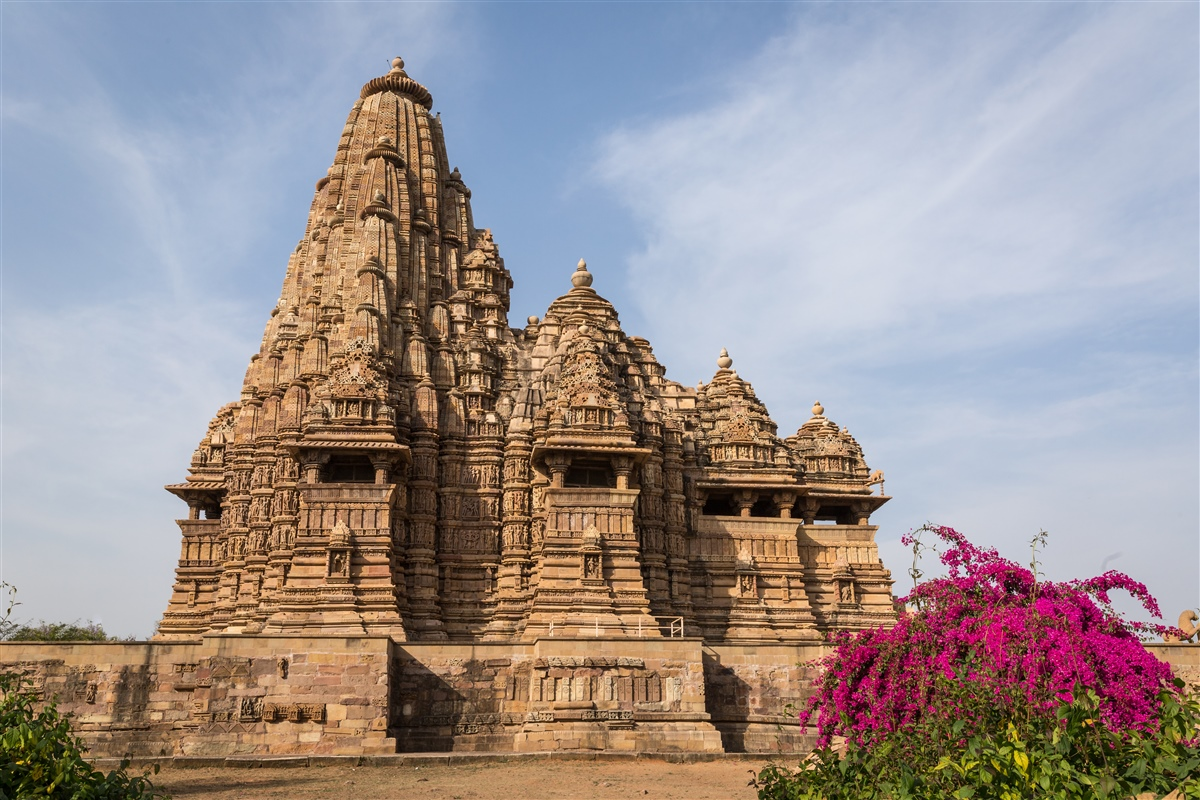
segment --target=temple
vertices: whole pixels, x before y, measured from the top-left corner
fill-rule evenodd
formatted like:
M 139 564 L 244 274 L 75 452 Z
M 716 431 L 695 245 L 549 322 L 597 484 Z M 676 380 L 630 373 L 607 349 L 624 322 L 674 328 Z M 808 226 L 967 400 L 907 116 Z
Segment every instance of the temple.
M 385 635 L 400 641 L 532 641 L 544 637 L 700 637 L 707 641 L 820 641 L 826 632 L 884 624 L 892 617 L 889 575 L 878 559 L 869 515 L 883 503 L 881 473 L 870 473 L 857 441 L 814 406 L 812 418 L 786 439 L 724 350 L 711 381 L 691 389 L 668 379 L 646 339 L 624 333 L 615 308 L 597 292 L 583 260 L 543 317 L 512 328 L 507 317 L 513 280 L 488 229 L 475 228 L 468 189 L 447 158 L 439 116 L 430 115 L 431 95 L 394 60 L 390 73 L 366 83 L 348 118 L 329 172 L 318 181 L 304 236 L 290 257 L 282 290 L 237 401 L 220 408 L 193 457 L 187 481 L 167 487 L 190 506 L 173 595 L 159 627 L 159 639 L 184 638 L 210 633 Z
M 887 624 L 894 620 L 889 574 L 878 558 L 870 515 L 888 499 L 854 438 L 814 404 L 811 417 L 785 438 L 724 350 L 710 382 L 691 388 L 669 380 L 646 339 L 628 335 L 583 261 L 562 273 L 564 293 L 539 317 L 512 328 L 508 318 L 512 280 L 490 231 L 474 227 L 468 187 L 449 162 L 430 94 L 395 60 L 390 72 L 365 84 L 350 113 L 328 173 L 319 179 L 304 235 L 290 256 L 280 295 L 237 399 L 218 410 L 194 454 L 186 480 L 167 487 L 189 507 L 171 598 L 152 642 L 0 645 L 0 664 L 18 664 L 41 697 L 55 697 L 95 756 L 219 760 L 269 756 L 391 758 L 417 751 L 502 752 L 591 751 L 686 754 L 803 751 L 812 744 L 790 709 L 803 703 L 815 677 L 805 663 L 823 655 L 829 633 Z

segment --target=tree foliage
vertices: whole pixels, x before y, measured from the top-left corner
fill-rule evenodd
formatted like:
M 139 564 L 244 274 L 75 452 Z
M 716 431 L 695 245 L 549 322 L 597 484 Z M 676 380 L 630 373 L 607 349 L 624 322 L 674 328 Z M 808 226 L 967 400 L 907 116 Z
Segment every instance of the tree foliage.
M 96 642 L 115 641 L 113 637 L 108 636 L 100 624 L 93 622 L 83 623 L 77 620 L 70 623 L 53 623 L 41 621 L 35 624 L 17 625 L 3 638 L 8 641 L 23 642 Z
M 53 700 L 42 702 L 32 688 L 26 675 L 15 671 L 0 671 L 0 800 L 13 800 L 38 797 L 56 800 L 142 800 L 166 796 L 155 793 L 147 775 L 128 775 L 129 762 L 124 760 L 119 768 L 107 773 L 95 769 L 84 759 L 85 745 L 71 731 L 69 717 L 59 713 Z M 9 589 L 8 607 L 0 617 L 0 631 L 12 629 L 8 622 L 15 604 L 15 595 L 7 584 L 0 584 L 0 590 Z
M 819 747 L 799 771 L 772 765 L 759 774 L 759 798 L 798 800 L 811 798 L 1072 797 L 1127 797 L 1143 792 L 1167 793 L 1178 788 L 1191 798 L 1200 796 L 1200 704 L 1195 697 L 1183 696 L 1168 667 L 1146 651 L 1137 635 L 1148 628 L 1123 621 L 1110 607 L 1108 593 L 1117 588 L 1128 591 L 1156 616 L 1159 610 L 1144 586 L 1115 571 L 1086 581 L 1055 583 L 1039 580 L 1035 549 L 1045 534 L 1034 539 L 1034 561 L 1028 569 L 1000 557 L 995 550 L 977 548 L 953 529 L 927 526 L 906 539 L 919 553 L 922 533 L 940 539 L 949 576 L 920 583 L 906 599 L 895 627 L 844 636 L 824 662 L 821 683 L 802 714 L 805 724 L 815 720 Z

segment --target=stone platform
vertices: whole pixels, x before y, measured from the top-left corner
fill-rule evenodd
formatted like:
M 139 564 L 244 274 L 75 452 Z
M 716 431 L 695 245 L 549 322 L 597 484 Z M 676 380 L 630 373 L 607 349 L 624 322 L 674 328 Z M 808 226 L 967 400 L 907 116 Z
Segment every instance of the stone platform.
M 41 697 L 55 698 L 96 757 L 177 758 L 308 755 L 371 756 L 410 752 L 506 753 L 575 752 L 691 754 L 803 752 L 811 744 L 785 706 L 802 703 L 812 682 L 802 663 L 821 656 L 824 646 L 770 643 L 710 646 L 697 638 L 539 639 L 529 643 L 405 643 L 386 637 L 308 637 L 217 635 L 186 642 L 44 644 L 0 643 L 0 668 L 26 670 Z
M 61 711 L 70 713 L 93 758 L 177 759 L 198 763 L 253 758 L 386 757 L 405 753 L 504 754 L 619 755 L 654 754 L 684 758 L 710 758 L 725 753 L 781 754 L 807 751 L 812 745 L 787 707 L 801 705 L 810 692 L 814 673 L 802 664 L 822 656 L 826 646 L 767 643 L 708 646 L 698 639 L 542 639 L 529 643 L 404 643 L 385 637 L 305 637 L 221 635 L 185 642 L 88 643 L 68 644 L 0 643 L 0 670 L 23 669 L 43 699 L 55 698 Z M 1147 644 L 1148 649 L 1194 686 L 1200 683 L 1200 644 Z

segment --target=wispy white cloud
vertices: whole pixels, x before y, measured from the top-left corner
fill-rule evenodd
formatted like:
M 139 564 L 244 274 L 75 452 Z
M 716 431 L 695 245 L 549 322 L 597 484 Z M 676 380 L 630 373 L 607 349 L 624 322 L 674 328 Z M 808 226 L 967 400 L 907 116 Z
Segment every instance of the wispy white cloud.
M 686 113 L 617 128 L 600 144 L 593 174 L 637 219 L 642 242 L 629 259 L 630 292 L 642 300 L 648 335 L 676 379 L 708 378 L 717 347 L 727 346 L 787 432 L 803 421 L 814 396 L 856 433 L 897 498 L 877 516 L 898 578 L 905 570 L 895 537 L 928 518 L 960 526 L 1020 558 L 1024 541 L 1044 525 L 1056 536 L 1051 562 L 1063 578 L 1096 570 L 1104 553 L 1129 553 L 1118 565 L 1150 583 L 1170 608 L 1200 601 L 1197 495 L 1197 158 L 1197 8 L 1185 5 L 938 4 L 927 6 L 803 6 L 791 26 L 749 63 L 731 65 L 704 105 Z
M 642 128 L 618 130 L 605 142 L 597 175 L 625 200 L 645 228 L 646 246 L 632 260 L 633 279 L 646 299 L 679 292 L 701 304 L 718 293 L 726 310 L 755 308 L 746 337 L 792 329 L 804 334 L 804 348 L 871 342 L 856 354 L 891 359 L 916 335 L 929 347 L 956 352 L 1001 341 L 1024 341 L 1087 322 L 1129 301 L 1179 306 L 1179 295 L 1164 291 L 1188 265 L 1178 237 L 1155 238 L 1194 218 L 1195 203 L 1139 221 L 1122 219 L 1134 208 L 1158 200 L 1196 167 L 1188 136 L 1195 128 L 1194 75 L 1190 33 L 1160 44 L 1182 7 L 1114 8 L 1078 14 L 1077 27 L 1056 41 L 1038 41 L 1033 34 L 1053 12 L 1045 9 L 954 10 L 890 19 L 859 12 L 858 21 L 801 19 L 756 62 L 737 69 L 709 107 Z M 681 325 L 694 306 L 681 302 L 671 314 L 656 313 L 664 328 Z M 950 314 L 959 327 L 954 336 L 942 336 L 930 313 Z M 887 343 L 845 333 L 848 311 L 858 332 L 890 331 Z M 797 339 L 775 336 L 780 354 L 796 351 Z M 1012 324 L 1031 299 L 1038 313 Z M 985 34 L 993 22 L 1013 17 L 1006 29 Z M 1042 299 L 1058 300 L 1053 315 L 1036 305 Z

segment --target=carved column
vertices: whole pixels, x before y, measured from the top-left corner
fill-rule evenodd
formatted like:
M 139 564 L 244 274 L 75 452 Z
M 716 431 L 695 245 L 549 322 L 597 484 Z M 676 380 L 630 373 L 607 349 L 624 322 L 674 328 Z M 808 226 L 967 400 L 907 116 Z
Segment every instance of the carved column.
M 519 621 L 526 614 L 528 593 L 524 581 L 530 562 L 531 505 L 532 501 L 530 456 L 532 451 L 532 436 L 528 430 L 519 430 L 511 433 L 505 447 L 504 455 L 501 559 L 497 583 L 497 605 L 488 629 L 488 638 L 498 638 L 516 633 Z
M 297 533 L 299 498 L 297 487 L 299 476 L 299 462 L 287 453 L 277 456 L 274 472 L 274 493 L 271 512 L 271 528 L 268 539 L 268 561 L 265 575 L 264 590 L 270 603 L 275 601 L 275 596 L 285 585 L 292 558 L 292 551 Z
M 435 545 L 438 500 L 437 495 L 438 452 L 437 435 L 434 431 L 422 430 L 413 433 L 411 446 L 413 461 L 408 494 L 409 506 L 408 510 L 410 543 L 407 555 L 408 575 L 408 597 L 414 638 L 436 639 L 445 638 L 441 619 L 437 593 L 438 575 Z
M 551 488 L 563 488 L 566 474 L 572 462 L 571 455 L 556 452 L 548 454 L 545 458 L 546 465 L 550 472 L 550 484 Z
M 249 533 L 252 473 L 253 469 L 254 447 L 238 443 L 230 449 L 230 469 L 227 475 L 227 505 L 223 510 L 224 552 L 225 560 L 216 601 L 213 607 L 212 621 L 214 629 L 223 630 L 227 628 L 234 616 L 241 591 Z
M 250 493 L 248 529 L 245 548 L 244 579 L 241 583 L 241 589 L 236 599 L 233 619 L 238 620 L 247 632 L 259 631 L 267 614 L 259 608 L 267 570 L 269 540 L 271 528 L 271 512 L 274 495 L 274 478 L 276 455 L 276 437 L 265 437 L 260 440 L 253 458 L 253 466 L 250 475 Z
M 652 611 L 657 616 L 669 616 L 671 612 L 670 583 L 665 550 L 665 519 L 662 480 L 662 459 L 659 449 L 655 448 L 641 467 L 641 489 L 638 499 L 640 518 L 642 561 L 645 583 Z M 622 476 L 618 470 L 618 488 L 628 488 L 621 486 Z
M 795 502 L 795 493 L 787 491 L 774 492 L 773 499 L 778 510 L 778 514 L 781 519 L 791 519 L 792 508 Z
M 756 496 L 754 492 L 747 490 L 740 490 L 734 493 L 734 501 L 738 508 L 740 517 L 750 517 L 752 508 L 756 500 Z
M 441 422 L 439 426 L 439 442 L 437 484 L 438 505 L 436 558 L 437 570 L 436 590 L 443 626 L 449 636 L 457 628 L 461 633 L 460 602 L 462 597 L 457 579 L 462 561 L 461 549 L 465 512 L 468 501 L 477 502 L 466 485 L 465 462 L 466 458 L 465 425 L 462 394 L 456 387 L 441 399 Z
M 672 613 L 684 616 L 691 616 L 691 599 L 689 569 L 686 547 L 686 496 L 684 492 L 684 481 L 682 459 L 683 452 L 680 431 L 673 427 L 666 427 L 664 431 L 663 460 L 663 477 L 666 524 L 665 531 Z

